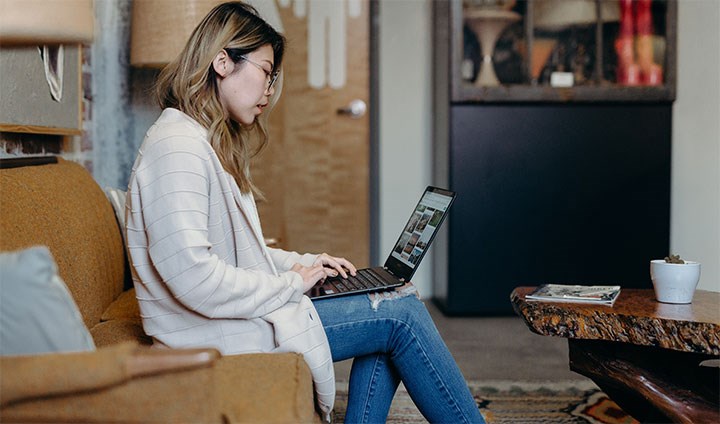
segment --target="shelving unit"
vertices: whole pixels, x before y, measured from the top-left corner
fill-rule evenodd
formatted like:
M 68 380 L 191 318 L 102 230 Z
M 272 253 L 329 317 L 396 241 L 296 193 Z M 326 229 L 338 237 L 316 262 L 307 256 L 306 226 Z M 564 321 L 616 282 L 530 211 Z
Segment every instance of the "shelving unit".
M 675 98 L 676 73 L 677 0 L 655 1 L 653 14 L 655 25 L 664 29 L 661 34 L 656 34 L 657 38 L 665 42 L 662 67 L 664 71 L 663 84 L 658 86 L 627 86 L 619 85 L 603 77 L 605 64 L 611 67 L 614 58 L 604 52 L 607 48 L 604 34 L 608 35 L 617 32 L 618 23 L 603 23 L 599 20 L 592 26 L 595 35 L 594 64 L 589 84 L 561 88 L 553 87 L 548 84 L 532 84 L 530 74 L 532 52 L 535 42 L 535 29 L 533 22 L 537 1 L 518 0 L 514 8 L 522 16 L 522 20 L 513 25 L 522 28 L 522 37 L 519 41 L 526 50 L 526 54 L 522 56 L 521 67 L 524 81 L 508 83 L 495 87 L 477 87 L 463 78 L 461 70 L 464 55 L 463 38 L 464 30 L 463 2 L 459 0 L 434 2 L 434 13 L 436 34 L 441 37 L 447 46 L 446 59 L 439 65 L 445 68 L 452 102 L 660 102 L 672 102 Z M 554 32 L 556 37 L 566 38 L 570 28 Z M 571 2 L 588 0 L 564 0 Z M 594 2 L 598 5 L 604 0 Z
M 597 22 L 591 30 L 601 42 L 594 51 L 594 61 L 585 84 L 568 87 L 552 87 L 545 78 L 532 83 L 530 57 L 538 30 L 532 24 L 539 1 L 516 1 L 513 10 L 523 18 L 507 28 L 495 51 L 496 72 L 501 85 L 483 88 L 474 85 L 475 71 L 470 78 L 462 74 L 466 50 L 472 52 L 472 42 L 462 46 L 468 31 L 464 24 L 462 1 L 434 2 L 434 183 L 459 193 L 443 234 L 435 240 L 434 295 L 439 308 L 449 315 L 512 315 L 509 295 L 515 287 L 546 283 L 603 284 L 650 288 L 649 261 L 669 254 L 670 162 L 672 103 L 675 98 L 676 1 L 653 1 L 653 18 L 657 20 L 664 47 L 662 85 L 652 86 L 627 86 L 613 82 L 614 54 L 606 53 L 619 24 Z M 510 84 L 501 67 L 511 44 L 516 48 L 516 76 Z M 574 30 L 566 28 L 560 37 L 572 36 Z M 545 75 L 552 70 L 550 64 L 543 64 Z

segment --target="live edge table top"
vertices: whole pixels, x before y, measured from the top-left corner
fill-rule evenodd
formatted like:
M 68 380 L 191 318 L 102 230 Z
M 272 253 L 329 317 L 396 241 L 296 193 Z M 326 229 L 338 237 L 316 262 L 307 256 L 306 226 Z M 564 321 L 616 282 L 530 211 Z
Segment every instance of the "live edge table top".
M 668 304 L 657 302 L 652 289 L 622 289 L 613 306 L 555 302 L 526 301 L 525 296 L 533 291 L 537 287 L 518 287 L 511 293 L 511 301 L 516 312 L 523 318 L 530 329 L 537 334 L 564 337 L 574 339 L 592 339 L 631 343 L 636 345 L 655 346 L 680 351 L 698 353 L 715 356 L 720 355 L 720 293 L 700 290 L 696 290 L 692 304 Z

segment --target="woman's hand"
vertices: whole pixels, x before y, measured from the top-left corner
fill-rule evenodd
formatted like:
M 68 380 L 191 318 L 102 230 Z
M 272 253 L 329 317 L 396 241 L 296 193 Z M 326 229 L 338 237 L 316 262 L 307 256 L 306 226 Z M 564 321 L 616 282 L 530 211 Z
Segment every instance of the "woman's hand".
M 304 285 L 303 292 L 307 292 L 320 281 L 328 277 L 335 277 L 339 274 L 346 279 L 348 270 L 352 276 L 356 274 L 356 269 L 354 265 L 346 259 L 333 257 L 323 252 L 316 260 L 310 268 L 297 263 L 292 266 L 290 270 L 296 272 L 302 276 Z
M 314 265 L 310 267 L 306 267 L 298 263 L 294 264 L 290 270 L 299 273 L 303 280 L 303 293 L 309 291 L 316 283 L 330 275 L 332 275 L 330 270 L 321 265 Z
M 347 272 L 348 270 L 352 276 L 356 275 L 356 268 L 352 263 L 344 258 L 339 258 L 331 256 L 326 253 L 321 253 L 314 263 L 313 266 L 321 265 L 329 271 L 327 275 L 333 277 L 338 275 L 338 272 L 343 278 L 347 278 Z

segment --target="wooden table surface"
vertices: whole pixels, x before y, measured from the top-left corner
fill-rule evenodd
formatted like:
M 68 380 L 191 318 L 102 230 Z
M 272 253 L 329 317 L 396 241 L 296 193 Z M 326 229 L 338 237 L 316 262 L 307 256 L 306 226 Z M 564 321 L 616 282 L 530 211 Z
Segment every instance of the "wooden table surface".
M 537 287 L 518 287 L 512 292 L 511 299 L 516 312 L 524 318 L 526 323 L 532 331 L 542 335 L 548 335 L 579 339 L 591 339 L 623 342 L 649 346 L 656 346 L 675 350 L 713 355 L 720 355 L 720 293 L 701 290 L 697 290 L 691 304 L 668 304 L 657 302 L 652 289 L 622 289 L 613 306 L 559 302 L 526 301 L 524 297 Z
M 514 309 L 521 316 L 532 331 L 542 335 L 568 337 L 570 369 L 589 377 L 619 405 L 641 422 L 720 423 L 720 372 L 717 367 L 698 366 L 704 361 L 720 358 L 720 293 L 697 290 L 691 304 L 666 304 L 656 301 L 653 290 L 645 289 L 622 289 L 613 306 L 556 302 L 528 301 L 524 298 L 537 287 L 518 287 L 510 294 Z

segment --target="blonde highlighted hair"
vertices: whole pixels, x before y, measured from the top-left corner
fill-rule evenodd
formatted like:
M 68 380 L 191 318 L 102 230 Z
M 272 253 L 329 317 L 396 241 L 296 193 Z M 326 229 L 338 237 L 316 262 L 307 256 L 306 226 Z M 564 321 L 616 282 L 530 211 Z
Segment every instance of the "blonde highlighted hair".
M 208 130 L 209 141 L 226 171 L 233 176 L 242 192 L 260 194 L 250 178 L 250 159 L 261 151 L 267 143 L 268 136 L 265 119 L 256 121 L 250 125 L 243 125 L 231 120 L 219 99 L 215 72 L 212 63 L 216 55 L 224 49 L 234 53 L 228 56 L 240 60 L 239 56 L 247 54 L 265 45 L 270 45 L 274 53 L 274 70 L 280 69 L 285 45 L 285 38 L 263 20 L 252 6 L 241 2 L 227 2 L 217 6 L 210 11 L 194 30 L 179 56 L 161 71 L 156 86 L 156 96 L 161 108 L 175 108 L 190 116 Z M 275 97 L 279 96 L 280 90 L 276 90 Z

